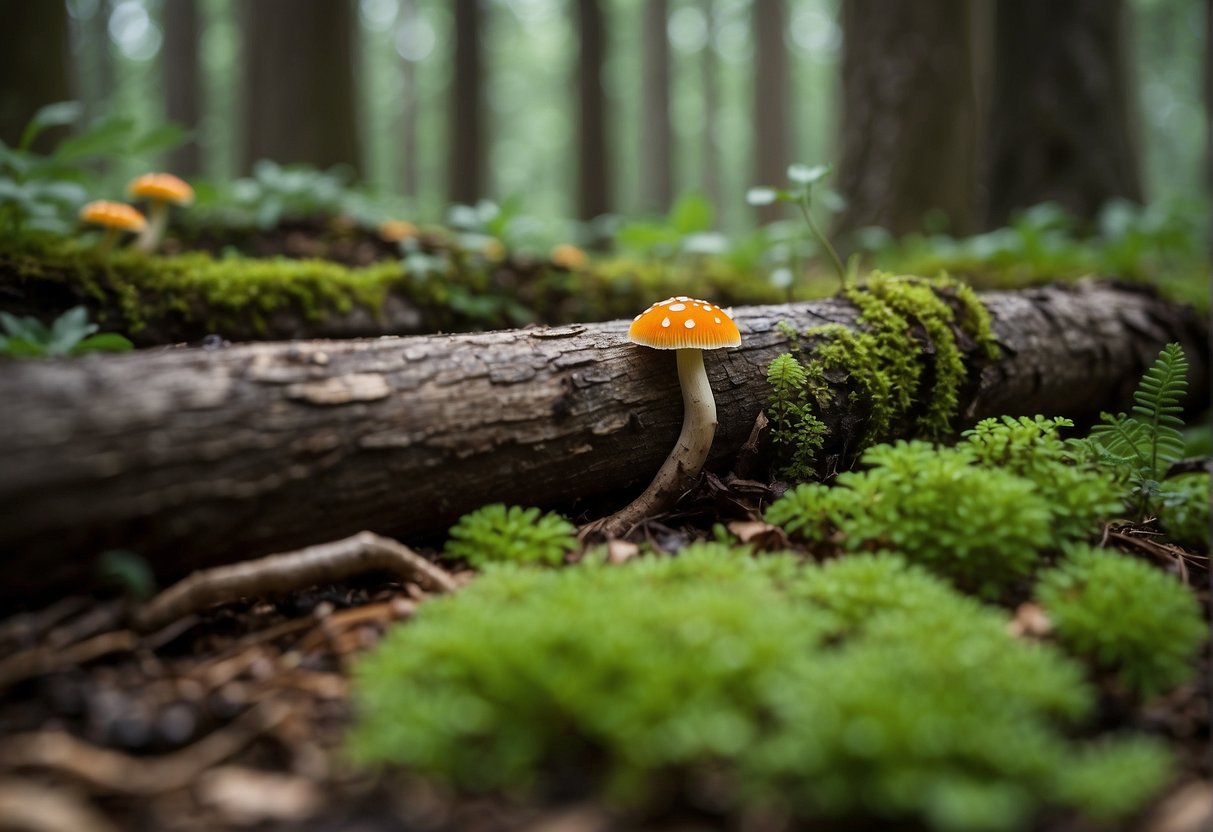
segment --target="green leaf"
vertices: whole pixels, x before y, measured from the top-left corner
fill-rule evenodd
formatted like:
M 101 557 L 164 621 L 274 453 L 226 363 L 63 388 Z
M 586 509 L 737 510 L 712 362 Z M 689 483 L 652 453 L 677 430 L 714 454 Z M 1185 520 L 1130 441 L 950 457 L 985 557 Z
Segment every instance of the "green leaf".
M 100 156 L 112 155 L 126 157 L 127 147 L 135 128 L 135 121 L 128 117 L 111 117 L 95 124 L 84 131 L 61 142 L 50 157 L 58 163 L 67 163 Z
M 4 355 L 17 358 L 38 357 L 46 355 L 44 347 L 39 343 L 20 337 L 3 338 L 3 346 L 0 350 Z
M 668 222 L 679 235 L 685 235 L 696 232 L 710 231 L 714 221 L 714 210 L 711 202 L 703 195 L 694 192 L 683 195 L 669 211 Z
M 125 352 L 133 350 L 133 344 L 125 337 L 117 333 L 100 333 L 86 338 L 75 345 L 70 352 L 74 355 L 89 352 Z
M 193 135 L 176 123 L 167 123 L 158 126 L 138 136 L 132 143 L 126 152 L 127 156 L 143 156 L 156 154 L 173 149 L 188 140 Z
M 21 136 L 18 146 L 18 150 L 27 150 L 41 133 L 48 128 L 73 124 L 80 118 L 82 111 L 82 105 L 77 101 L 64 101 L 46 105 L 39 109 L 27 125 Z

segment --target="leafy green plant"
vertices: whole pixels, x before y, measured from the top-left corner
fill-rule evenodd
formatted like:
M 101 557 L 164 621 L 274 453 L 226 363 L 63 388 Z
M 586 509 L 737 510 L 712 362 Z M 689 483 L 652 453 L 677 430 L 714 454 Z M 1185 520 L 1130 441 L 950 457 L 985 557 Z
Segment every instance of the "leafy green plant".
M 1210 506 L 1211 492 L 1210 475 L 1206 473 L 1192 473 L 1169 479 L 1166 483 L 1166 499 L 1160 501 L 1158 518 L 1171 541 L 1208 553 L 1210 548 Z
M 355 695 L 360 717 L 351 737 L 352 755 L 363 764 L 404 766 L 464 790 L 570 797 L 593 794 L 642 815 L 680 797 L 727 815 L 750 808 L 784 810 L 809 823 L 902 824 L 941 830 L 1008 830 L 1022 828 L 1045 809 L 1066 807 L 1094 815 L 1124 815 L 1156 791 L 1168 773 L 1165 754 L 1151 742 L 1074 744 L 1065 732 L 1091 710 L 1092 700 L 1077 667 L 1052 648 L 1010 638 L 1004 615 L 959 595 L 922 571 L 888 555 L 845 559 L 821 568 L 782 555 L 754 559 L 722 544 L 688 546 L 677 558 L 642 557 L 618 568 L 590 563 L 560 571 L 493 567 L 459 594 L 428 602 L 414 621 L 393 631 L 355 670 Z M 1110 800 L 1094 783 L 1100 769 L 1134 774 Z
M 48 327 L 34 317 L 19 317 L 0 311 L 0 328 L 4 334 L 0 336 L 0 355 L 15 357 L 32 357 L 77 355 L 90 352 L 120 352 L 132 350 L 132 344 L 128 339 L 116 333 L 97 333 L 98 324 L 88 322 L 87 308 L 78 306 L 63 313 Z
M 1168 690 L 1194 676 L 1196 654 L 1209 632 L 1193 593 L 1171 575 L 1129 556 L 1083 546 L 1073 549 L 1059 566 L 1042 574 L 1035 593 L 1054 625 L 1059 641 L 1075 654 L 1116 675 L 1127 688 L 1146 696 Z
M 822 448 L 826 426 L 813 412 L 813 407 L 808 400 L 810 385 L 807 369 L 789 352 L 774 358 L 768 367 L 767 380 L 772 389 L 768 411 L 771 423 L 771 435 L 777 450 L 787 461 L 782 470 L 785 476 L 797 481 L 811 478 L 814 474 L 814 464 L 817 452 Z
M 831 166 L 825 165 L 808 166 L 803 164 L 793 164 L 788 169 L 788 177 L 790 184 L 788 188 L 758 187 L 750 189 L 747 194 L 747 203 L 757 206 L 785 203 L 795 204 L 800 211 L 813 237 L 827 254 L 841 282 L 845 284 L 848 272 L 828 238 L 818 225 L 813 215 L 813 204 L 814 188 L 824 182 L 831 172 Z
M 463 516 L 451 530 L 445 552 L 448 556 L 462 558 L 477 567 L 496 562 L 531 563 L 554 565 L 561 563 L 566 554 L 576 548 L 575 528 L 560 516 L 552 513 L 541 514 L 539 509 L 491 504 Z
M 962 449 L 937 448 L 927 443 L 900 441 L 894 445 L 874 445 L 860 458 L 867 470 L 840 474 L 832 487 L 809 482 L 787 492 L 766 511 L 766 520 L 806 540 L 823 544 L 836 543 L 850 551 L 880 549 L 893 550 L 964 587 L 997 597 L 1010 583 L 1028 576 L 1038 559 L 1037 553 L 1054 543 L 1050 508 L 1030 481 L 998 468 L 984 469 L 974 464 L 974 455 Z
M 1152 366 L 1147 370 L 1134 393 L 1134 405 L 1130 414 L 1103 414 L 1102 422 L 1091 429 L 1090 439 L 1104 461 L 1127 472 L 1138 511 L 1144 515 L 1154 510 L 1160 500 L 1164 502 L 1169 498 L 1163 483 L 1168 466 L 1182 457 L 1184 446 L 1180 401 L 1186 392 L 1189 365 L 1178 342 L 1165 346 Z
M 725 253 L 730 245 L 727 238 L 712 230 L 715 219 L 713 204 L 702 194 L 690 192 L 677 199 L 665 217 L 630 221 L 621 225 L 615 232 L 615 242 L 621 249 L 649 257 L 663 258 L 681 254 L 690 255 L 716 255 Z
M 100 159 L 140 159 L 167 150 L 184 140 L 185 132 L 171 123 L 143 130 L 133 118 L 110 117 L 95 122 L 58 143 L 49 154 L 38 154 L 31 149 L 34 141 L 48 129 L 73 125 L 79 121 L 83 110 L 78 102 L 66 101 L 45 106 L 34 115 L 14 148 L 0 142 L 0 234 L 15 234 L 25 231 L 69 232 L 76 226 L 76 213 L 91 192 L 103 188 L 94 163 Z

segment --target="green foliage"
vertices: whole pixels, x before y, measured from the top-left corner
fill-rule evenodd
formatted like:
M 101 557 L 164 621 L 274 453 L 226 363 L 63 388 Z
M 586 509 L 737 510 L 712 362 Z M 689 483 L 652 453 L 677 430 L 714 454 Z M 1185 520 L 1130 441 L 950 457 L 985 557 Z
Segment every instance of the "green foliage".
M 1121 504 L 1119 489 L 1113 479 L 1091 462 L 1076 458 L 1059 435 L 1059 430 L 1074 426 L 1069 419 L 1037 416 L 981 420 L 974 428 L 963 433 L 966 448 L 973 453 L 976 463 L 984 467 L 1004 470 L 1030 481 L 1038 495 L 1049 508 L 1054 538 L 1061 541 L 1076 541 L 1088 538 L 1099 526 L 1100 521 L 1116 516 Z
M 819 567 L 781 556 L 753 559 L 722 544 L 688 546 L 677 558 L 645 557 L 620 567 L 589 565 L 554 571 L 493 567 L 460 594 L 429 601 L 414 621 L 395 630 L 356 669 L 355 696 L 360 717 L 350 741 L 355 758 L 365 764 L 402 765 L 465 790 L 540 794 L 592 793 L 642 813 L 679 796 L 701 802 L 708 793 L 718 811 L 780 806 L 809 821 L 904 823 L 942 830 L 1017 830 L 1046 808 L 1069 808 L 1100 815 L 1130 812 L 1157 790 L 1167 772 L 1164 755 L 1153 745 L 1104 743 L 1094 749 L 1069 742 L 1064 732 L 1091 710 L 1091 698 L 1076 667 L 1051 648 L 1010 638 L 1002 614 L 975 603 L 894 556 L 862 556 Z M 1133 773 L 1114 782 L 1126 791 L 1108 797 L 1090 775 L 1096 770 Z
M 0 354 L 12 357 L 35 357 L 76 355 L 92 352 L 122 352 L 132 349 L 132 343 L 124 337 L 115 333 L 96 333 L 99 325 L 89 322 L 86 307 L 78 306 L 63 313 L 48 327 L 34 317 L 19 317 L 0 311 Z
M 47 129 L 75 125 L 83 112 L 78 102 L 68 101 L 46 105 L 37 112 L 26 127 L 17 146 L 11 148 L 0 141 L 0 235 L 34 231 L 68 234 L 76 227 L 76 213 L 92 193 L 104 188 L 92 164 L 102 158 L 138 159 L 153 156 L 175 146 L 185 139 L 185 133 L 178 126 L 169 124 L 147 129 L 141 128 L 135 120 L 123 117 L 108 117 L 84 128 L 62 141 L 48 154 L 35 153 L 31 148 L 34 141 Z
M 990 328 L 988 312 L 972 292 L 947 279 L 928 281 L 913 277 L 873 274 L 865 285 L 846 287 L 842 294 L 859 309 L 858 331 L 836 324 L 813 327 L 804 334 L 818 344 L 802 364 L 791 355 L 778 357 L 767 371 L 772 390 L 771 404 L 772 436 L 784 459 L 783 474 L 795 480 L 809 479 L 813 473 L 813 459 L 823 443 L 825 427 L 814 411 L 829 406 L 831 395 L 825 376 L 844 374 L 855 397 L 845 405 L 852 412 L 867 412 L 866 424 L 856 442 L 860 449 L 889 434 L 897 421 L 915 411 L 918 431 L 931 437 L 946 434 L 959 403 L 959 393 L 968 373 L 953 330 L 958 327 L 992 356 L 998 352 Z M 933 360 L 933 387 L 925 396 L 920 391 L 924 365 L 916 331 L 924 333 Z M 802 351 L 798 336 L 789 339 L 798 352 Z
M 1206 473 L 1193 473 L 1179 476 L 1166 481 L 1166 499 L 1160 501 L 1158 514 L 1160 522 L 1171 541 L 1208 553 L 1210 549 L 1210 504 L 1211 494 L 1210 475 Z
M 927 443 L 901 441 L 894 445 L 878 445 L 869 449 L 860 460 L 869 470 L 839 474 L 834 487 L 809 482 L 788 492 L 768 508 L 766 520 L 810 541 L 825 543 L 837 540 L 848 550 L 892 549 L 954 581 L 957 585 L 997 597 L 1009 583 L 1027 577 L 1037 560 L 1037 553 L 1053 543 L 1050 508 L 1030 481 L 998 468 L 987 469 L 975 466 L 973 455 L 963 449 L 938 449 Z
M 1193 593 L 1171 575 L 1134 558 L 1085 546 L 1075 548 L 1059 566 L 1042 574 L 1035 593 L 1054 625 L 1059 640 L 1069 651 L 1115 673 L 1127 688 L 1146 696 L 1171 689 L 1194 675 L 1194 658 L 1209 632 Z
M 828 238 L 818 225 L 813 215 L 813 199 L 815 187 L 820 186 L 832 171 L 832 166 L 826 165 L 809 166 L 797 163 L 788 167 L 789 188 L 756 187 L 749 190 L 746 199 L 749 204 L 757 206 L 785 203 L 795 204 L 800 211 L 813 237 L 827 254 L 841 282 L 845 285 L 848 272 Z M 827 191 L 825 199 L 837 201 L 837 196 Z
M 1127 472 L 1138 509 L 1143 514 L 1150 513 L 1159 500 L 1167 502 L 1167 495 L 1162 482 L 1168 466 L 1182 457 L 1184 449 L 1180 401 L 1186 392 L 1189 365 L 1179 344 L 1171 343 L 1166 346 L 1143 376 L 1135 393 L 1132 414 L 1103 414 L 1102 423 L 1092 428 L 1090 441 L 1100 453 L 1103 460 Z
M 691 192 L 679 197 L 664 218 L 630 221 L 621 225 L 615 233 L 615 243 L 624 251 L 652 258 L 664 258 L 679 255 L 704 255 L 724 253 L 729 246 L 729 241 L 722 235 L 713 231 L 715 212 L 711 202 L 702 194 Z
M 552 513 L 540 513 L 539 509 L 491 504 L 463 516 L 451 530 L 445 553 L 449 557 L 463 558 L 471 565 L 478 567 L 497 562 L 554 565 L 562 563 L 565 555 L 576 548 L 575 528 L 560 516 Z

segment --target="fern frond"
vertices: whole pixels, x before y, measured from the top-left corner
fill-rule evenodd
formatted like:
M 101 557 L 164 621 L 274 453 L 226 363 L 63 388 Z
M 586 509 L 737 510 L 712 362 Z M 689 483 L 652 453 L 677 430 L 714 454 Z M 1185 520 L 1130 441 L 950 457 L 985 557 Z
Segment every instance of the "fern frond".
M 1180 458 L 1183 452 L 1183 439 L 1179 431 L 1183 423 L 1176 414 L 1182 412 L 1179 402 L 1187 392 L 1187 374 L 1189 365 L 1179 343 L 1169 343 L 1161 352 L 1151 368 L 1145 373 L 1134 395 L 1133 413 L 1147 424 L 1152 439 L 1149 470 L 1152 479 L 1160 480 L 1163 467 Z
M 1121 414 L 1112 415 L 1103 413 L 1104 423 L 1093 426 L 1089 437 L 1102 450 L 1101 457 L 1105 456 L 1116 464 L 1130 465 L 1139 470 L 1143 470 L 1150 465 L 1150 440 L 1146 435 L 1146 425 L 1132 417 Z

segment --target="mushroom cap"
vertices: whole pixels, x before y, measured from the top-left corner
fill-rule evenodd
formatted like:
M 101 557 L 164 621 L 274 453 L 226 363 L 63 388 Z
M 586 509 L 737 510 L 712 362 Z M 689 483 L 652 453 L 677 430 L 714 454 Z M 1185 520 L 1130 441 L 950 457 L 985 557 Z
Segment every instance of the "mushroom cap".
M 678 295 L 655 304 L 634 318 L 628 333 L 629 341 L 656 349 L 714 349 L 741 345 L 740 329 L 723 309 L 708 302 Z
M 154 201 L 168 202 L 181 205 L 191 204 L 194 198 L 194 191 L 188 183 L 176 176 L 166 173 L 148 173 L 135 178 L 127 186 L 128 195 L 133 198 L 144 198 Z
M 378 227 L 378 233 L 381 239 L 387 242 L 397 242 L 418 236 L 418 229 L 413 223 L 406 220 L 389 219 L 382 222 Z
M 135 208 L 127 204 L 104 200 L 98 200 L 86 204 L 81 210 L 79 216 L 82 221 L 88 223 L 116 229 L 135 232 L 143 230 L 147 224 L 146 217 Z

